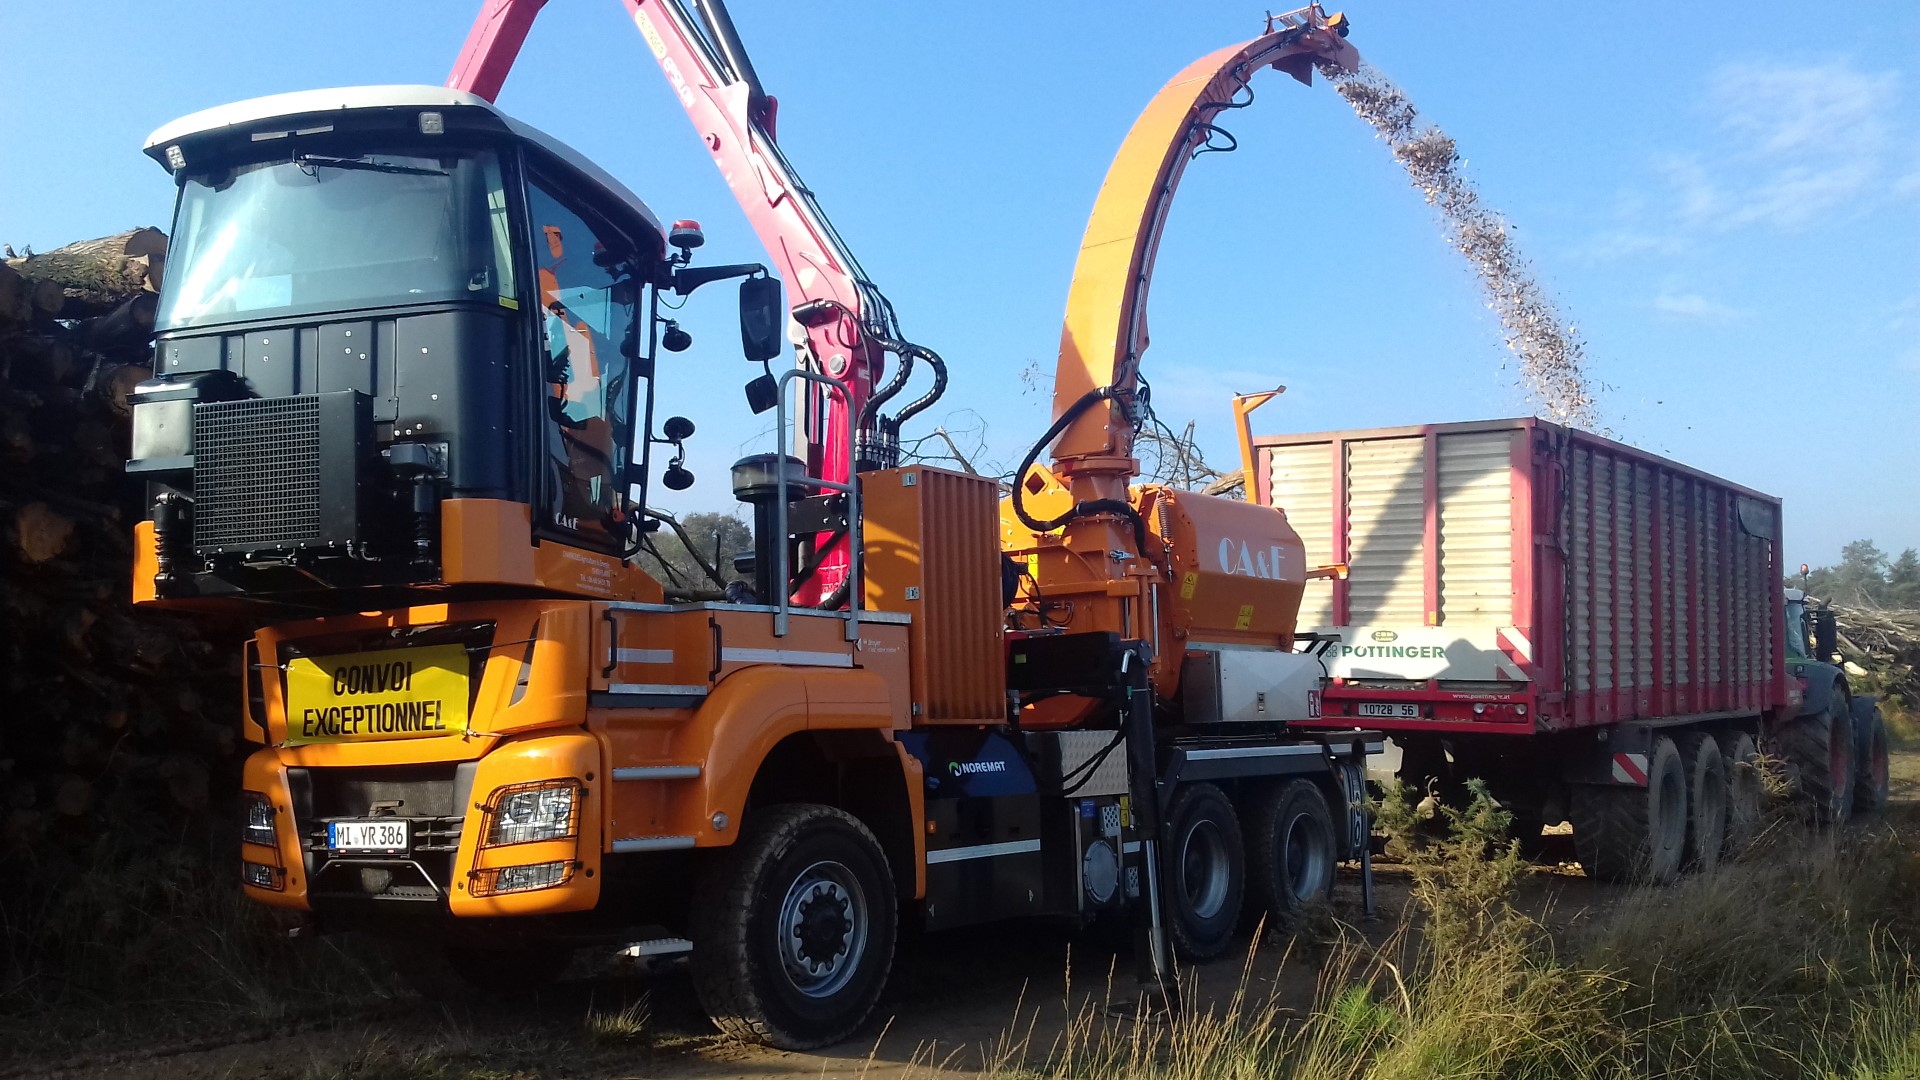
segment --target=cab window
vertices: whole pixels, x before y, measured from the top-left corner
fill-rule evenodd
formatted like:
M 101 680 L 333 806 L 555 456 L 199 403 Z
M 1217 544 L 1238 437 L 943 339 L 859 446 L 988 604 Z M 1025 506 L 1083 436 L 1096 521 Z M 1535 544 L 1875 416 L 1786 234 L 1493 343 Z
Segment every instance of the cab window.
M 634 321 L 640 285 L 632 276 L 636 249 L 623 236 L 554 193 L 554 186 L 534 175 L 528 188 L 536 298 L 540 309 L 542 382 L 545 390 L 544 453 L 546 525 L 601 546 L 619 548 L 625 541 L 625 493 L 619 478 L 628 453 L 631 418 L 629 363 L 622 350 Z

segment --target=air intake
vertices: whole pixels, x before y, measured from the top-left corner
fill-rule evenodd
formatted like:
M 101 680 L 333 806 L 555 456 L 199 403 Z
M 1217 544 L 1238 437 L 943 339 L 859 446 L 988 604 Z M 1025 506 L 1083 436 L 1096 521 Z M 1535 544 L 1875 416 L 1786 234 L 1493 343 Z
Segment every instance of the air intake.
M 201 403 L 194 410 L 194 550 L 201 555 L 280 552 L 348 545 L 357 539 L 359 515 L 358 466 L 370 437 L 370 398 L 352 391 L 325 394 Z

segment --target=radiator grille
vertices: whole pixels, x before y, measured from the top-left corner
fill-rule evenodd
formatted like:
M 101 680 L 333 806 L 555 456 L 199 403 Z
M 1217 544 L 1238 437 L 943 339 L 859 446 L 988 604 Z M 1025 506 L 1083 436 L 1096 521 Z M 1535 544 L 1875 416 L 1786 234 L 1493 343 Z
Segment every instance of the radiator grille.
M 194 422 L 194 546 L 201 553 L 283 547 L 317 539 L 320 529 L 320 402 L 318 396 L 305 396 L 198 404 Z

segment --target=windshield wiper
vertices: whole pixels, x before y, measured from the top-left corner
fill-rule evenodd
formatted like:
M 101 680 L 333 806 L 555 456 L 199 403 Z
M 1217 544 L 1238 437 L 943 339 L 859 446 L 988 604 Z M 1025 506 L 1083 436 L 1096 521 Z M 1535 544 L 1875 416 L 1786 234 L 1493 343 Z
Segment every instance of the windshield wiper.
M 356 159 L 309 155 L 296 155 L 292 162 L 310 174 L 314 167 L 324 167 L 355 171 L 365 171 L 392 174 L 446 177 L 449 173 L 440 170 L 408 166 L 386 164 Z

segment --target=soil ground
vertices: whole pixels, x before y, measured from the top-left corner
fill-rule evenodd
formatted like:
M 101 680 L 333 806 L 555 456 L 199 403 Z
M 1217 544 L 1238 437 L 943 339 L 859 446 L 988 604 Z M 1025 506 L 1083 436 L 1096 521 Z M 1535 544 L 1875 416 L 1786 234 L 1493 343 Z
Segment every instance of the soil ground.
M 715 1034 L 700 1013 L 684 970 L 577 978 L 554 987 L 533 1004 L 454 1006 L 391 998 L 273 1030 L 221 1032 L 213 1017 L 203 1038 L 161 1045 L 99 1045 L 0 1064 L 0 1076 L 133 1077 L 178 1080 L 231 1077 L 362 1078 L 668 1077 L 689 1080 L 806 1080 L 844 1077 L 975 1076 L 981 1069 L 1043 1059 L 1073 1014 L 1135 997 L 1131 953 L 1110 935 L 1065 933 L 1056 925 L 1034 923 L 908 937 L 902 942 L 893 985 L 875 1020 L 851 1040 L 816 1053 L 788 1053 L 734 1044 Z M 1243 985 L 1250 998 L 1302 1013 L 1312 1005 L 1322 951 L 1307 943 L 1258 942 L 1246 931 L 1228 957 L 1185 973 L 1193 982 L 1190 1007 L 1222 1007 Z M 1529 877 L 1519 905 L 1556 926 L 1569 926 L 1603 909 L 1624 891 L 1589 881 L 1572 865 L 1571 836 L 1548 835 L 1546 858 Z M 1378 918 L 1365 919 L 1354 874 L 1337 890 L 1334 915 L 1377 942 L 1393 933 L 1409 895 L 1403 869 L 1383 863 L 1376 872 Z M 1894 799 L 1920 803 L 1920 751 L 1912 750 L 1894 756 Z M 588 1019 L 644 1008 L 645 1029 L 624 1038 L 588 1032 Z

